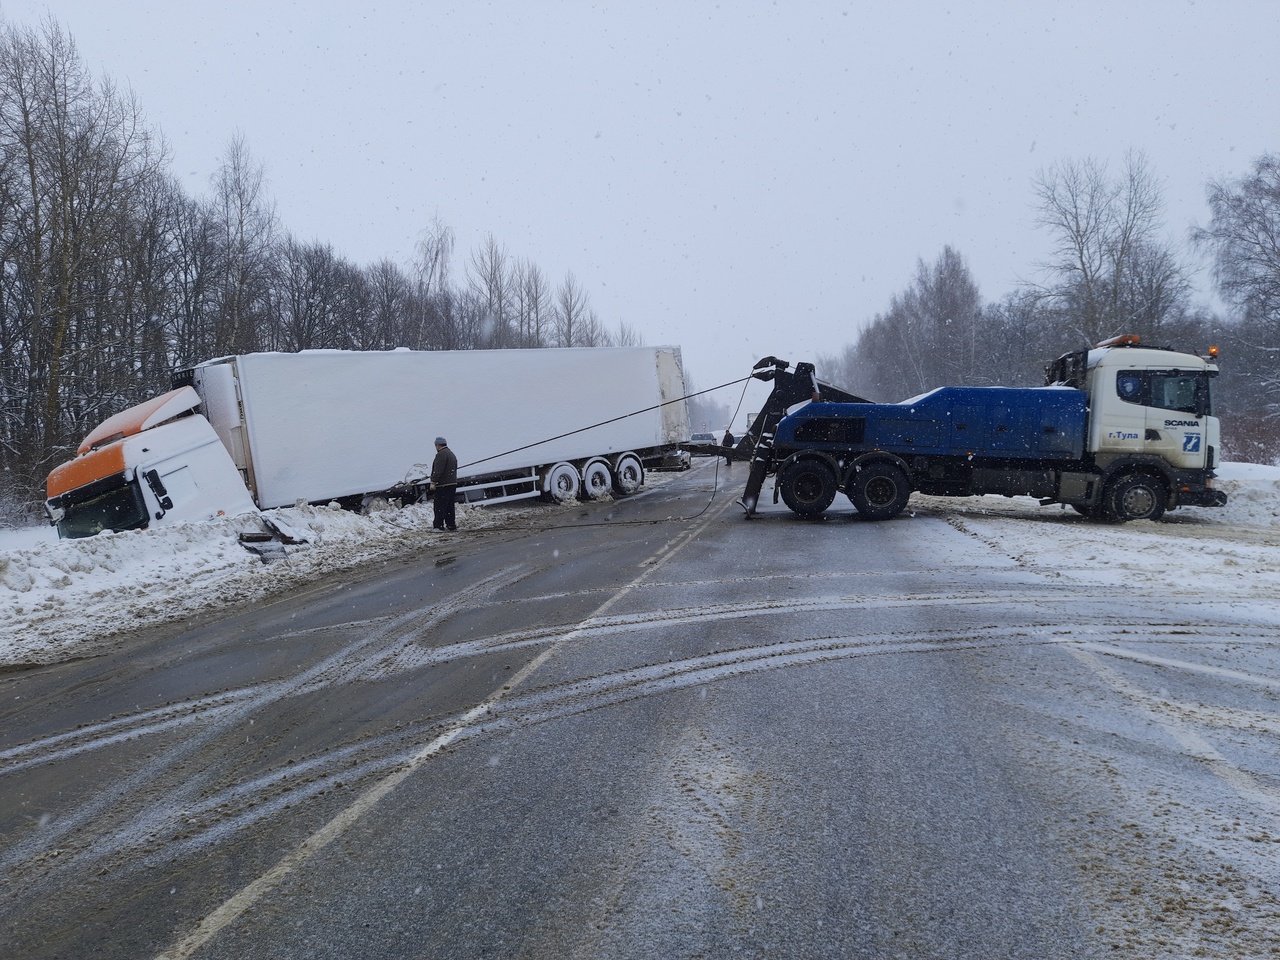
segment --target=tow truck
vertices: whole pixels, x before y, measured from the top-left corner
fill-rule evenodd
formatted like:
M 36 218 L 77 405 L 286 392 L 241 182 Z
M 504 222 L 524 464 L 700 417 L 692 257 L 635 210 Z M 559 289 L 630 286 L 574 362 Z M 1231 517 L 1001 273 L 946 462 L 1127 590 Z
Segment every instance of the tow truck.
M 993 495 L 1037 497 L 1042 505 L 1066 504 L 1088 518 L 1111 522 L 1159 519 L 1166 511 L 1185 506 L 1221 507 L 1228 497 L 1212 485 L 1219 462 L 1220 426 L 1213 413 L 1212 383 L 1218 372 L 1216 347 L 1201 356 L 1142 345 L 1138 335 L 1125 335 L 1061 356 L 1047 366 L 1044 387 L 942 387 L 896 404 L 875 403 L 819 381 L 813 364 L 765 357 L 754 366 L 752 377 L 774 384 L 769 398 L 730 456 L 751 462 L 747 483 L 739 502 L 748 518 L 754 516 L 767 477 L 775 477 L 774 497 L 803 519 L 819 518 L 842 492 L 864 520 L 887 521 L 902 512 L 912 492 L 949 497 Z

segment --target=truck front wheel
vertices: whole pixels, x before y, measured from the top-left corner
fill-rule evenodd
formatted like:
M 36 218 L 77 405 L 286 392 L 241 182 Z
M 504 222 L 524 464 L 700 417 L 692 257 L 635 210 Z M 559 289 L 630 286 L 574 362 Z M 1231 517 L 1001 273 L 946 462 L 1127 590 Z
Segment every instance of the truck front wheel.
M 1107 490 L 1104 503 L 1105 516 L 1109 519 L 1121 522 L 1133 520 L 1157 520 L 1163 515 L 1168 495 L 1164 483 L 1156 477 L 1146 474 L 1135 473 L 1121 475 L 1110 484 Z
M 851 475 L 845 492 L 863 519 L 874 521 L 887 520 L 899 514 L 907 504 L 911 491 L 907 478 L 901 469 L 889 463 L 879 462 L 860 467 Z
M 814 460 L 803 460 L 785 466 L 778 480 L 781 496 L 785 504 L 801 518 L 809 519 L 818 517 L 831 505 L 838 490 L 837 478 L 831 468 L 823 462 Z

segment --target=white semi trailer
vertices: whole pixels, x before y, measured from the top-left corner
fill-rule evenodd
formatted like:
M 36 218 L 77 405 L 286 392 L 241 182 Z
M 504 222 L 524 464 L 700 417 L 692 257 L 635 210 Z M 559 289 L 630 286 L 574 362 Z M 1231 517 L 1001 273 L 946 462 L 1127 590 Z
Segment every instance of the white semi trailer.
M 48 478 L 46 508 L 61 537 L 86 537 L 104 530 L 134 529 L 297 504 L 338 501 L 351 506 L 378 494 L 412 499 L 424 493 L 436 436 L 445 435 L 459 460 L 459 500 L 494 503 L 541 495 L 561 500 L 634 492 L 643 483 L 646 464 L 659 464 L 690 437 L 680 348 L 664 347 L 518 350 L 258 353 L 214 359 L 174 376 L 175 390 L 110 417 L 83 440 L 76 458 L 54 469 Z

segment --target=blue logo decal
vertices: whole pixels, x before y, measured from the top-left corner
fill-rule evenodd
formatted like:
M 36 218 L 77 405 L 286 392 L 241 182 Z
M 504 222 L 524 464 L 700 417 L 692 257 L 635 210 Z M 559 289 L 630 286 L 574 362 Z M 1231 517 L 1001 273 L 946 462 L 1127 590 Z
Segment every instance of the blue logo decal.
M 1188 453 L 1196 453 L 1200 451 L 1201 445 L 1201 435 L 1194 433 L 1188 433 L 1184 435 L 1182 451 Z

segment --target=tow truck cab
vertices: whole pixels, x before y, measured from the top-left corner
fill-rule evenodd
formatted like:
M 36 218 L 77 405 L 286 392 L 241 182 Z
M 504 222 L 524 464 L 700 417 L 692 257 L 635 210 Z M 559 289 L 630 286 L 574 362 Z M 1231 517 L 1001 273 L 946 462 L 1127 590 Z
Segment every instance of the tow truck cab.
M 1121 457 L 1154 456 L 1176 469 L 1211 470 L 1219 466 L 1220 423 L 1213 414 L 1212 381 L 1218 374 L 1218 367 L 1210 361 L 1190 354 L 1139 346 L 1137 337 L 1122 337 L 1091 350 L 1064 355 L 1047 368 L 1047 381 L 1084 389 L 1089 398 L 1090 416 L 1087 448 L 1094 453 L 1098 465 L 1104 468 Z

